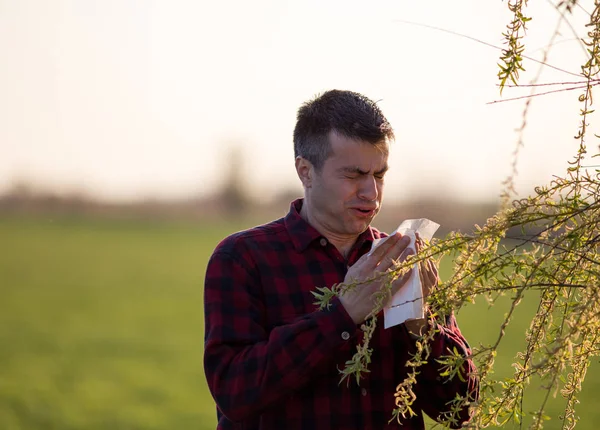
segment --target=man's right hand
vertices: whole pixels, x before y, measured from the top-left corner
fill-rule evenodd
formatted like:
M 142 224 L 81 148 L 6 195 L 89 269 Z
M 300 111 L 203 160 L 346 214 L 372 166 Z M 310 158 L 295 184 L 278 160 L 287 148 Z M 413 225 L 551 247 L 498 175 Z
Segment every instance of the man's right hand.
M 410 255 L 414 254 L 413 250 L 409 248 L 410 238 L 397 233 L 375 249 L 370 255 L 365 254 L 349 269 L 344 280 L 345 284 L 367 280 L 390 269 L 397 262 L 402 262 Z M 343 294 L 340 298 L 341 303 L 357 325 L 363 322 L 374 306 L 374 294 L 382 287 L 382 280 L 378 280 L 359 285 L 355 288 Z M 410 276 L 410 271 L 394 281 L 392 285 L 392 297 L 406 282 Z

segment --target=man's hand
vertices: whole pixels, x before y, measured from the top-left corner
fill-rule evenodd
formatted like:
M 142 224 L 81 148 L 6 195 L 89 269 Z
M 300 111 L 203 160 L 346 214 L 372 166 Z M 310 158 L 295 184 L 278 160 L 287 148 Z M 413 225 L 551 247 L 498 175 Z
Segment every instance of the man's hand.
M 431 259 L 420 261 L 419 266 L 419 274 L 421 281 L 424 301 L 429 296 L 433 289 L 437 287 L 439 280 L 438 272 L 437 268 Z M 428 331 L 429 325 L 427 317 L 420 319 L 413 319 L 405 321 L 405 325 L 410 333 L 416 336 L 422 336 Z M 415 242 L 417 253 L 419 253 L 424 246 L 424 242 L 417 232 Z
M 349 269 L 344 280 L 345 284 L 367 280 L 387 271 L 397 262 L 402 262 L 410 255 L 414 254 L 413 250 L 408 248 L 410 242 L 410 238 L 397 233 L 375 249 L 370 256 L 366 253 Z M 382 280 L 377 280 L 369 283 L 362 284 L 341 296 L 340 301 L 356 325 L 362 323 L 374 307 L 374 295 L 382 286 Z M 404 285 L 410 276 L 410 271 L 395 280 L 392 285 L 392 296 Z
M 419 273 L 421 281 L 424 301 L 428 297 L 433 290 L 437 287 L 439 280 L 438 272 L 437 268 L 431 259 L 427 259 L 420 262 Z M 417 254 L 421 251 L 425 244 L 422 238 L 421 238 L 417 232 L 415 242 Z

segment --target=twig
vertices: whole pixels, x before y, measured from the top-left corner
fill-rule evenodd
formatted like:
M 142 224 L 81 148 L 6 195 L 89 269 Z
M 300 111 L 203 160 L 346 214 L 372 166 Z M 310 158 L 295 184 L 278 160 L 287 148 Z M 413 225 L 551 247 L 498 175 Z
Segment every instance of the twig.
M 428 28 L 451 34 L 471 40 L 489 47 L 491 47 L 501 51 L 504 49 L 497 46 L 473 37 L 463 34 L 442 28 L 425 24 L 404 20 L 397 19 L 392 22 L 398 22 Z M 564 73 L 574 76 L 580 76 L 580 75 L 560 68 L 544 62 L 525 55 L 521 55 L 522 57 Z
M 531 98 L 533 97 L 547 95 L 553 93 L 578 89 L 586 88 L 586 86 L 580 86 L 578 87 L 573 87 L 569 88 L 550 91 L 542 93 L 533 94 L 517 97 L 501 100 L 496 100 L 491 102 L 485 103 L 488 104 L 494 104 L 502 102 L 512 101 L 522 99 Z

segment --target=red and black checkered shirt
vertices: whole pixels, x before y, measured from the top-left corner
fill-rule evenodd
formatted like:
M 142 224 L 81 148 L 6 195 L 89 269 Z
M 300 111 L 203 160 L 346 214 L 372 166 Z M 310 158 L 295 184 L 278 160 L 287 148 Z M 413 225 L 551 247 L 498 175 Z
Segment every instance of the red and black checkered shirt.
M 423 412 L 434 418 L 448 409 L 447 403 L 458 394 L 477 393 L 477 379 L 469 375 L 464 382 L 457 377 L 449 381 L 439 376 L 439 366 L 434 359 L 455 349 L 468 356 L 470 350 L 453 317 L 436 334 L 429 363 L 421 367 L 415 390 L 417 398 L 413 406 L 417 416 L 403 421 L 401 426 L 395 421 L 389 422 L 395 407 L 394 395 L 397 384 L 404 380 L 407 373 L 406 362 L 416 347 L 404 324 L 387 329 L 379 322 L 371 343 L 373 350 L 370 370 L 360 382 L 340 383 L 340 370 L 355 352 L 362 333 L 336 298 L 328 311 L 317 311 L 312 293 L 317 286 L 330 286 L 343 281 L 349 266 L 370 249 L 373 239 L 385 236 L 372 227 L 360 235 L 347 260 L 323 236 L 299 216 L 302 200 L 296 200 L 285 218 L 229 236 L 219 244 L 209 261 L 205 281 L 205 345 L 204 366 L 208 385 L 217 405 L 218 430 L 307 430 L 424 429 Z M 470 359 L 464 369 L 469 374 L 475 369 Z M 468 411 L 464 410 L 461 419 L 468 420 Z

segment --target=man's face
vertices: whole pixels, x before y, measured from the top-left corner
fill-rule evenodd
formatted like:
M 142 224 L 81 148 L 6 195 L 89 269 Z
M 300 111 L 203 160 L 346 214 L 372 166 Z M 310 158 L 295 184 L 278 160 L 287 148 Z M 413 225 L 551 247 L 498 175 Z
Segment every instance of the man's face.
M 387 170 L 388 146 L 386 142 L 375 145 L 368 142 L 354 140 L 344 137 L 332 132 L 329 136 L 331 147 L 331 154 L 322 167 L 320 172 L 313 170 L 312 183 L 306 194 L 314 220 L 330 234 L 342 237 L 358 235 L 366 230 L 374 217 L 380 211 L 384 184 L 383 178 Z

